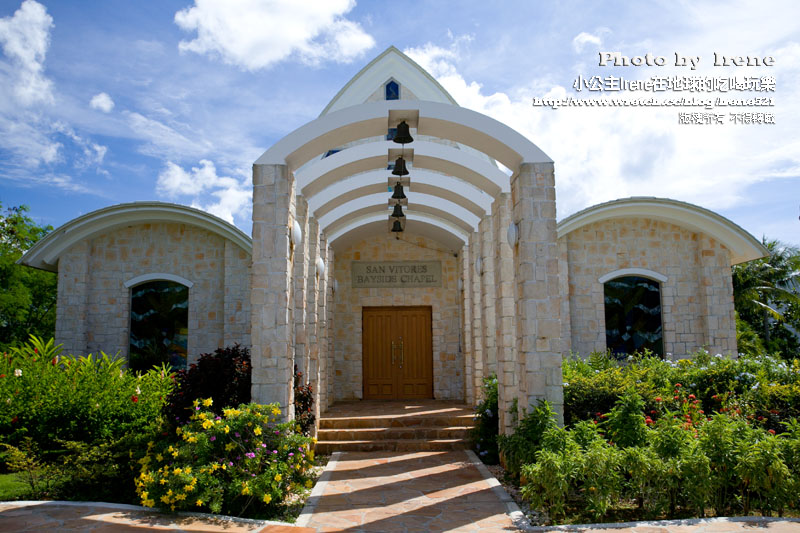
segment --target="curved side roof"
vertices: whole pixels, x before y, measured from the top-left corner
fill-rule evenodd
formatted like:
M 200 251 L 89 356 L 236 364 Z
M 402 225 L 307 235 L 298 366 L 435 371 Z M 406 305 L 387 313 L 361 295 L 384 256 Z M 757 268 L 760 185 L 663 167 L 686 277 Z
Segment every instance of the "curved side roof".
M 195 208 L 163 202 L 134 202 L 103 208 L 71 220 L 50 233 L 25 253 L 18 263 L 48 271 L 57 272 L 57 265 L 60 256 L 73 245 L 81 241 L 123 226 L 145 223 L 162 222 L 181 223 L 201 228 L 231 241 L 252 255 L 252 239 L 233 225 L 213 215 Z
M 768 252 L 761 243 L 745 230 L 728 219 L 707 209 L 688 203 L 670 199 L 650 197 L 632 197 L 595 205 L 574 214 L 559 222 L 557 228 L 559 238 L 592 223 L 616 218 L 631 217 L 641 217 L 668 222 L 692 231 L 704 233 L 722 243 L 731 252 L 731 265 L 737 264 L 766 256 Z
M 425 100 L 454 105 L 458 105 L 454 98 L 427 72 L 410 58 L 395 47 L 391 46 L 360 70 L 334 97 L 327 105 L 319 115 L 322 116 L 336 110 L 366 102 L 375 91 L 377 87 L 383 86 L 389 79 L 393 79 L 409 89 L 420 100 Z

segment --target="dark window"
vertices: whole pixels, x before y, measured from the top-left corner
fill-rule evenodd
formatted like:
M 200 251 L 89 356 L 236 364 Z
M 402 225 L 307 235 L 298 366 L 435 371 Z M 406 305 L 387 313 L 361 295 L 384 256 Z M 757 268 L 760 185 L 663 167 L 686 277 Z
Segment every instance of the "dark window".
M 385 100 L 399 100 L 399 85 L 394 81 L 389 81 L 385 86 Z
M 397 128 L 389 128 L 387 132 L 386 139 L 388 141 L 393 140 L 397 133 Z
M 340 149 L 330 149 L 332 150 L 328 150 L 324 155 L 323 158 L 326 158 L 332 155 L 341 151 Z
M 166 363 L 177 369 L 186 368 L 188 329 L 188 287 L 176 282 L 158 280 L 145 283 L 132 288 L 131 299 L 129 367 L 135 370 L 147 370 L 155 365 Z
M 604 284 L 604 293 L 607 348 L 615 354 L 629 354 L 647 349 L 658 355 L 663 356 L 663 345 L 660 288 L 658 282 L 640 276 L 624 276 L 609 281 Z

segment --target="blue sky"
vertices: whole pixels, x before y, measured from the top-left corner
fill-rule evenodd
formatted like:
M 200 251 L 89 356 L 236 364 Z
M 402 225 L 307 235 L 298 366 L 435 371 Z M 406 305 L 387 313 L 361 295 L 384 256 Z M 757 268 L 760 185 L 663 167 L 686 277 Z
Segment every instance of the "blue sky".
M 141 200 L 169 201 L 204 208 L 250 233 L 251 162 L 284 135 L 316 117 L 338 90 L 362 67 L 391 44 L 404 51 L 436 77 L 461 105 L 491 115 L 525 134 L 555 160 L 559 219 L 595 203 L 628 196 L 662 196 L 690 202 L 719 212 L 753 233 L 800 245 L 800 3 L 787 2 L 622 2 L 566 1 L 558 2 L 332 1 L 69 1 L 0 1 L 0 200 L 5 207 L 27 203 L 36 222 L 58 226 L 77 216 L 112 204 Z M 534 96 L 591 96 L 572 89 L 576 76 L 612 75 L 634 80 L 658 76 L 775 76 L 775 93 L 709 93 L 703 97 L 773 96 L 775 107 L 741 110 L 774 112 L 776 124 L 678 125 L 678 113 L 705 109 L 670 108 L 552 109 L 531 106 Z M 666 67 L 599 67 L 599 51 L 618 51 L 627 56 L 651 54 L 668 58 Z M 713 53 L 775 57 L 774 67 L 711 67 Z M 702 57 L 697 71 L 672 66 L 674 53 Z M 658 98 L 684 95 L 659 93 Z

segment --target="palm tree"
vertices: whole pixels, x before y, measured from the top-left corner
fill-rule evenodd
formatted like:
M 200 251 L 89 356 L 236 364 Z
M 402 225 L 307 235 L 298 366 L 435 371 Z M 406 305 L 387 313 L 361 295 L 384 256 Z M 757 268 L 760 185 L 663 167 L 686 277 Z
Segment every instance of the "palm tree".
M 796 316 L 796 312 L 800 307 L 800 251 L 796 247 L 784 244 L 776 240 L 768 240 L 764 237 L 762 243 L 769 253 L 766 257 L 734 266 L 733 273 L 734 305 L 740 317 L 763 335 L 764 344 L 769 347 L 771 339 L 771 325 L 775 323 L 785 325 L 788 316 Z M 792 336 L 796 336 L 796 332 L 792 332 Z

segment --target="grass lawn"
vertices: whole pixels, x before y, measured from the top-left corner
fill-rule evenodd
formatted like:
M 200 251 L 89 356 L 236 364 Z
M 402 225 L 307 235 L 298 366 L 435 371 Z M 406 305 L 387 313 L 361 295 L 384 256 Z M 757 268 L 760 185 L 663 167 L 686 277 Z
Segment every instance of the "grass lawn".
M 7 474 L 0 474 L 0 501 L 15 500 L 24 496 L 30 492 L 28 484 L 18 479 L 17 475 L 12 473 Z

